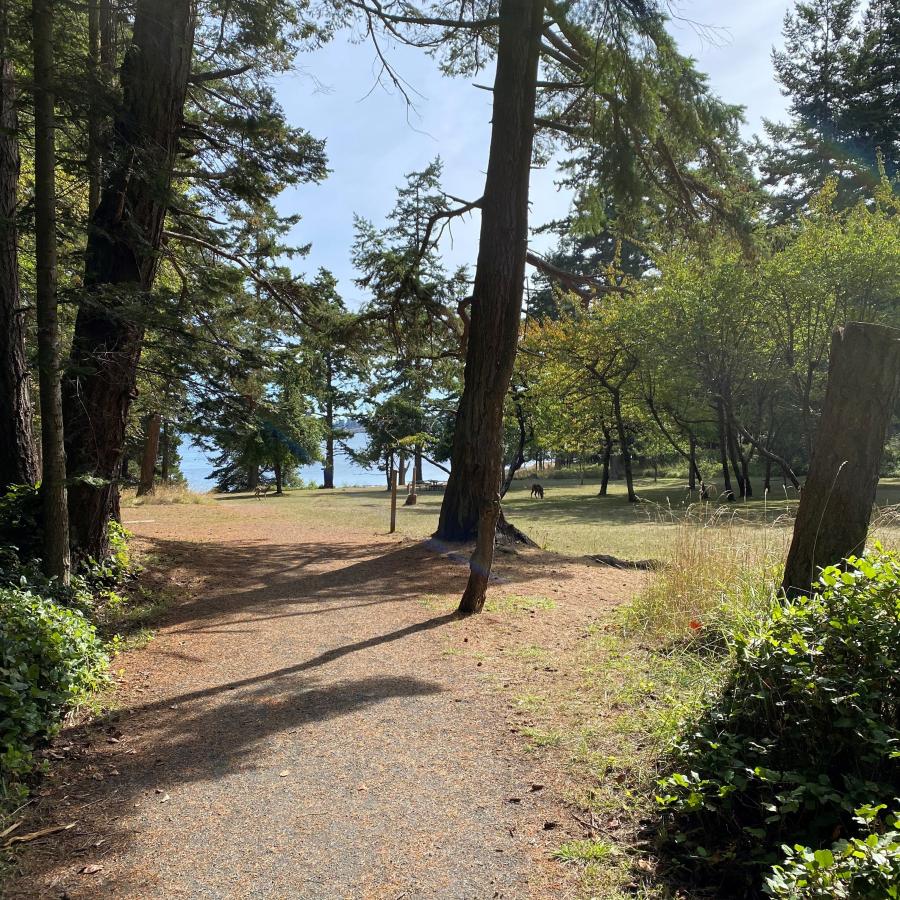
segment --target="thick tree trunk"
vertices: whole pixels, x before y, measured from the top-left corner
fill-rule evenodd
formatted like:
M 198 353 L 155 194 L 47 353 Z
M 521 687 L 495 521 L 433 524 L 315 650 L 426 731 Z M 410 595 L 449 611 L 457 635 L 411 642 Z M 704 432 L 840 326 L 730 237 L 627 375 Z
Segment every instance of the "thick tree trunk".
M 323 478 L 322 489 L 333 489 L 334 485 L 334 459 L 335 451 L 334 428 L 334 412 L 332 400 L 330 396 L 331 386 L 331 376 L 329 372 L 328 384 L 329 396 L 326 402 L 326 435 L 325 464 L 323 470 Z
M 279 496 L 283 495 L 283 468 L 281 462 L 275 462 L 273 466 L 276 490 L 274 495 Z
M 416 484 L 420 484 L 424 481 L 423 472 L 423 463 L 422 446 L 417 444 L 415 447 L 414 462 L 414 480 Z
M 406 455 L 402 450 L 398 455 L 398 483 L 401 487 L 406 485 L 406 477 L 408 466 Z
M 0 495 L 12 484 L 35 484 L 39 469 L 33 431 L 33 412 L 25 344 L 25 313 L 20 307 L 17 241 L 17 222 L 18 182 L 20 165 L 14 65 L 9 55 L 8 38 L 8 0 L 0 0 Z
M 52 0 L 32 0 L 32 24 L 34 63 L 34 99 L 35 167 L 34 200 L 36 279 L 35 285 L 38 331 L 38 355 L 41 410 L 42 461 L 41 496 L 44 534 L 43 565 L 46 573 L 68 585 L 70 576 L 69 526 L 66 489 L 66 465 L 61 388 L 60 337 L 57 315 L 57 293 L 55 103 L 53 88 L 55 73 L 53 34 Z
M 162 420 L 161 444 L 160 461 L 160 478 L 163 485 L 169 485 L 171 478 L 171 436 L 169 420 Z
M 145 442 L 141 468 L 140 479 L 137 491 L 137 497 L 155 493 L 155 481 L 156 465 L 159 453 L 161 422 L 161 414 L 153 413 L 148 418 L 147 422 Z
M 436 536 L 446 541 L 467 541 L 484 529 L 472 565 L 471 589 L 467 588 L 463 613 L 480 610 L 492 559 L 493 536 L 499 509 L 498 494 L 502 456 L 502 407 L 513 369 L 520 322 L 528 231 L 528 197 L 534 133 L 536 86 L 543 15 L 543 0 L 501 0 L 496 76 L 494 86 L 491 144 L 481 211 L 480 241 L 473 291 L 470 336 L 467 344 L 464 388 L 456 418 L 451 469 L 442 504 Z
M 621 398 L 619 390 L 614 390 L 612 394 L 614 416 L 620 445 L 620 457 L 622 462 L 627 491 L 628 502 L 639 502 L 634 488 L 630 449 L 621 409 Z
M 135 304 L 153 288 L 177 142 L 181 127 L 191 59 L 196 15 L 195 0 L 138 0 L 132 38 L 122 70 L 122 106 L 115 124 L 111 165 L 89 231 L 84 282 L 88 296 L 78 309 L 71 353 L 71 373 L 65 384 L 67 443 L 72 477 L 90 476 L 73 484 L 70 496 L 73 546 L 82 554 L 101 556 L 106 550 L 106 524 L 115 505 L 116 476 L 119 471 L 128 412 L 133 396 L 143 337 L 143 323 L 122 313 L 128 304 Z
M 782 586 L 789 596 L 809 591 L 820 569 L 863 551 L 875 496 L 885 439 L 900 389 L 900 331 L 880 325 L 850 323 L 835 331 L 832 340 L 825 402 L 806 482 L 802 492 Z
M 253 491 L 259 486 L 260 480 L 260 475 L 259 466 L 254 465 L 249 467 L 247 474 L 247 489 Z

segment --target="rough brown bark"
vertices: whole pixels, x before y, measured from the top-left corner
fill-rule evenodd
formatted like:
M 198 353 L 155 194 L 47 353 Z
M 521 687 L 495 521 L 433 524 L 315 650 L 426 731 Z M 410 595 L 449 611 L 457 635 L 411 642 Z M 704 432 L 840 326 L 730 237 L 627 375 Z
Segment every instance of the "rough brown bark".
M 276 490 L 274 495 L 279 496 L 283 495 L 283 468 L 281 462 L 275 462 L 273 466 Z
M 121 73 L 122 104 L 114 126 L 110 166 L 89 231 L 84 279 L 86 295 L 78 310 L 72 346 L 70 374 L 64 387 L 70 472 L 77 479 L 69 495 L 73 545 L 79 553 L 101 556 L 106 548 L 106 524 L 116 504 L 116 479 L 123 451 L 126 420 L 134 391 L 144 326 L 126 307 L 139 304 L 154 284 L 178 136 L 181 128 L 192 51 L 196 12 L 194 0 L 138 0 L 132 38 Z
M 158 458 L 161 426 L 161 416 L 158 412 L 148 416 L 144 449 L 141 467 L 140 479 L 137 491 L 137 497 L 155 493 L 155 481 L 156 463 Z
M 789 596 L 808 591 L 822 568 L 863 551 L 874 501 L 885 438 L 900 388 L 900 331 L 881 325 L 849 323 L 833 333 L 825 402 L 806 482 L 803 487 L 782 587 Z
M 520 321 L 528 230 L 528 192 L 534 133 L 536 86 L 544 0 L 501 0 L 491 142 L 481 213 L 480 239 L 471 310 L 471 326 L 466 350 L 465 383 L 456 418 L 451 469 L 442 505 L 436 536 L 445 541 L 470 541 L 483 526 L 489 529 L 476 552 L 481 566 L 491 567 L 486 542 L 492 543 L 499 505 L 498 496 L 502 458 L 502 425 L 503 403 L 513 369 Z M 469 612 L 478 606 L 476 587 L 467 592 Z M 473 561 L 472 577 L 480 579 Z
M 421 445 L 415 445 L 414 466 L 414 480 L 416 484 L 420 484 L 424 481 L 423 472 L 423 458 Z
M 325 464 L 323 470 L 323 489 L 333 489 L 334 485 L 334 417 L 333 402 L 331 398 L 332 382 L 332 377 L 329 369 L 328 378 L 328 397 L 326 401 L 326 423 L 326 441 Z
M 20 306 L 17 242 L 17 223 L 18 183 L 20 164 L 14 64 L 9 56 L 8 37 L 8 0 L 0 0 L 0 494 L 14 484 L 35 484 L 39 468 L 33 432 L 33 411 L 25 343 L 25 315 Z
M 46 573 L 68 585 L 70 576 L 69 520 L 67 511 L 66 468 L 60 376 L 60 336 L 57 315 L 57 294 L 55 102 L 53 87 L 55 73 L 52 0 L 32 0 L 32 29 L 34 64 L 34 99 L 35 167 L 34 200 L 36 276 L 35 293 L 38 330 L 38 356 L 41 414 L 42 474 L 40 491 L 43 520 L 43 566 Z
M 167 420 L 162 420 L 161 444 L 160 461 L 160 476 L 161 482 L 165 485 L 169 485 L 171 478 L 171 438 L 170 425 Z

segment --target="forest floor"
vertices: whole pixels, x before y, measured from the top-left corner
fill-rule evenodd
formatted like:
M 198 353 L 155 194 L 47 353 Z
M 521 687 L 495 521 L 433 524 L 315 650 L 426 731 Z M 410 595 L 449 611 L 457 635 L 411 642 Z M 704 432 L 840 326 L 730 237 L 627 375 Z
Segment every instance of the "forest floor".
M 4 897 L 96 897 L 463 898 L 562 898 L 582 895 L 578 869 L 554 858 L 602 855 L 585 839 L 599 826 L 574 799 L 584 788 L 553 753 L 535 752 L 562 742 L 547 724 L 589 678 L 600 716 L 614 694 L 615 664 L 598 681 L 596 656 L 583 668 L 584 642 L 609 626 L 615 608 L 640 590 L 644 576 L 538 550 L 499 554 L 487 609 L 480 617 L 458 621 L 451 613 L 467 577 L 466 555 L 405 535 L 376 533 L 360 508 L 332 500 L 329 516 L 315 509 L 325 493 L 297 501 L 247 498 L 124 510 L 146 570 L 140 590 L 157 631 L 150 642 L 136 641 L 115 660 L 116 683 L 94 715 L 64 730 L 48 752 L 51 766 L 17 834 L 58 826 L 72 827 L 22 846 L 3 891 Z M 622 741 L 612 729 L 610 747 Z

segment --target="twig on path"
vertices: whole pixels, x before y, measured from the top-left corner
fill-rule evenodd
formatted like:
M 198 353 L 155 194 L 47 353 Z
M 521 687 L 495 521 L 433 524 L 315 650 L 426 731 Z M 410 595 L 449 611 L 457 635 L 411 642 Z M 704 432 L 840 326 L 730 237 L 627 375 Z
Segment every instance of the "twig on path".
M 5 829 L 0 833 L 0 840 L 6 837 L 13 831 L 19 827 L 24 821 L 24 819 L 20 819 Z
M 16 844 L 30 842 L 60 832 L 69 830 L 75 827 L 76 822 L 64 825 L 53 826 L 23 835 L 12 837 L 3 845 L 4 849 Z

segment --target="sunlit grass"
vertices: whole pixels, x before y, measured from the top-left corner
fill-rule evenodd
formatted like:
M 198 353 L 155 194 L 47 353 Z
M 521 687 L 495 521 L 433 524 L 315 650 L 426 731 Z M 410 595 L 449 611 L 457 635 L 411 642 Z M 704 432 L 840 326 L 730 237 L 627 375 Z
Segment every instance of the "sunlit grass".
M 153 493 L 137 497 L 135 489 L 129 489 L 122 492 L 120 501 L 122 506 L 131 508 L 135 507 L 155 505 L 190 504 L 202 504 L 212 502 L 212 495 L 193 491 L 183 484 L 177 484 L 167 485 L 159 484 L 155 488 Z
M 606 554 L 626 559 L 672 559 L 676 551 L 678 526 L 687 520 L 701 526 L 696 538 L 695 558 L 715 555 L 717 546 L 727 541 L 742 545 L 762 541 L 770 552 L 786 545 L 798 500 L 778 492 L 746 502 L 713 502 L 701 504 L 688 495 L 683 479 L 645 479 L 636 481 L 641 503 L 629 505 L 622 482 L 611 483 L 609 496 L 597 497 L 597 483 L 580 484 L 575 480 L 546 481 L 544 501 L 529 498 L 530 480 L 517 480 L 504 500 L 505 515 L 543 548 L 571 556 Z M 240 505 L 247 514 L 283 515 L 292 520 L 387 534 L 390 520 L 390 493 L 377 487 L 339 489 L 331 491 L 300 490 L 287 492 L 283 498 L 270 496 L 262 500 L 245 495 L 214 496 L 218 503 Z M 417 506 L 402 506 L 405 494 L 401 491 L 397 512 L 397 533 L 416 540 L 430 536 L 436 530 L 442 494 L 435 492 L 419 493 Z M 900 515 L 880 512 L 874 533 L 889 545 L 900 543 Z M 900 479 L 886 479 L 880 484 L 877 502 L 882 508 L 900 502 Z

